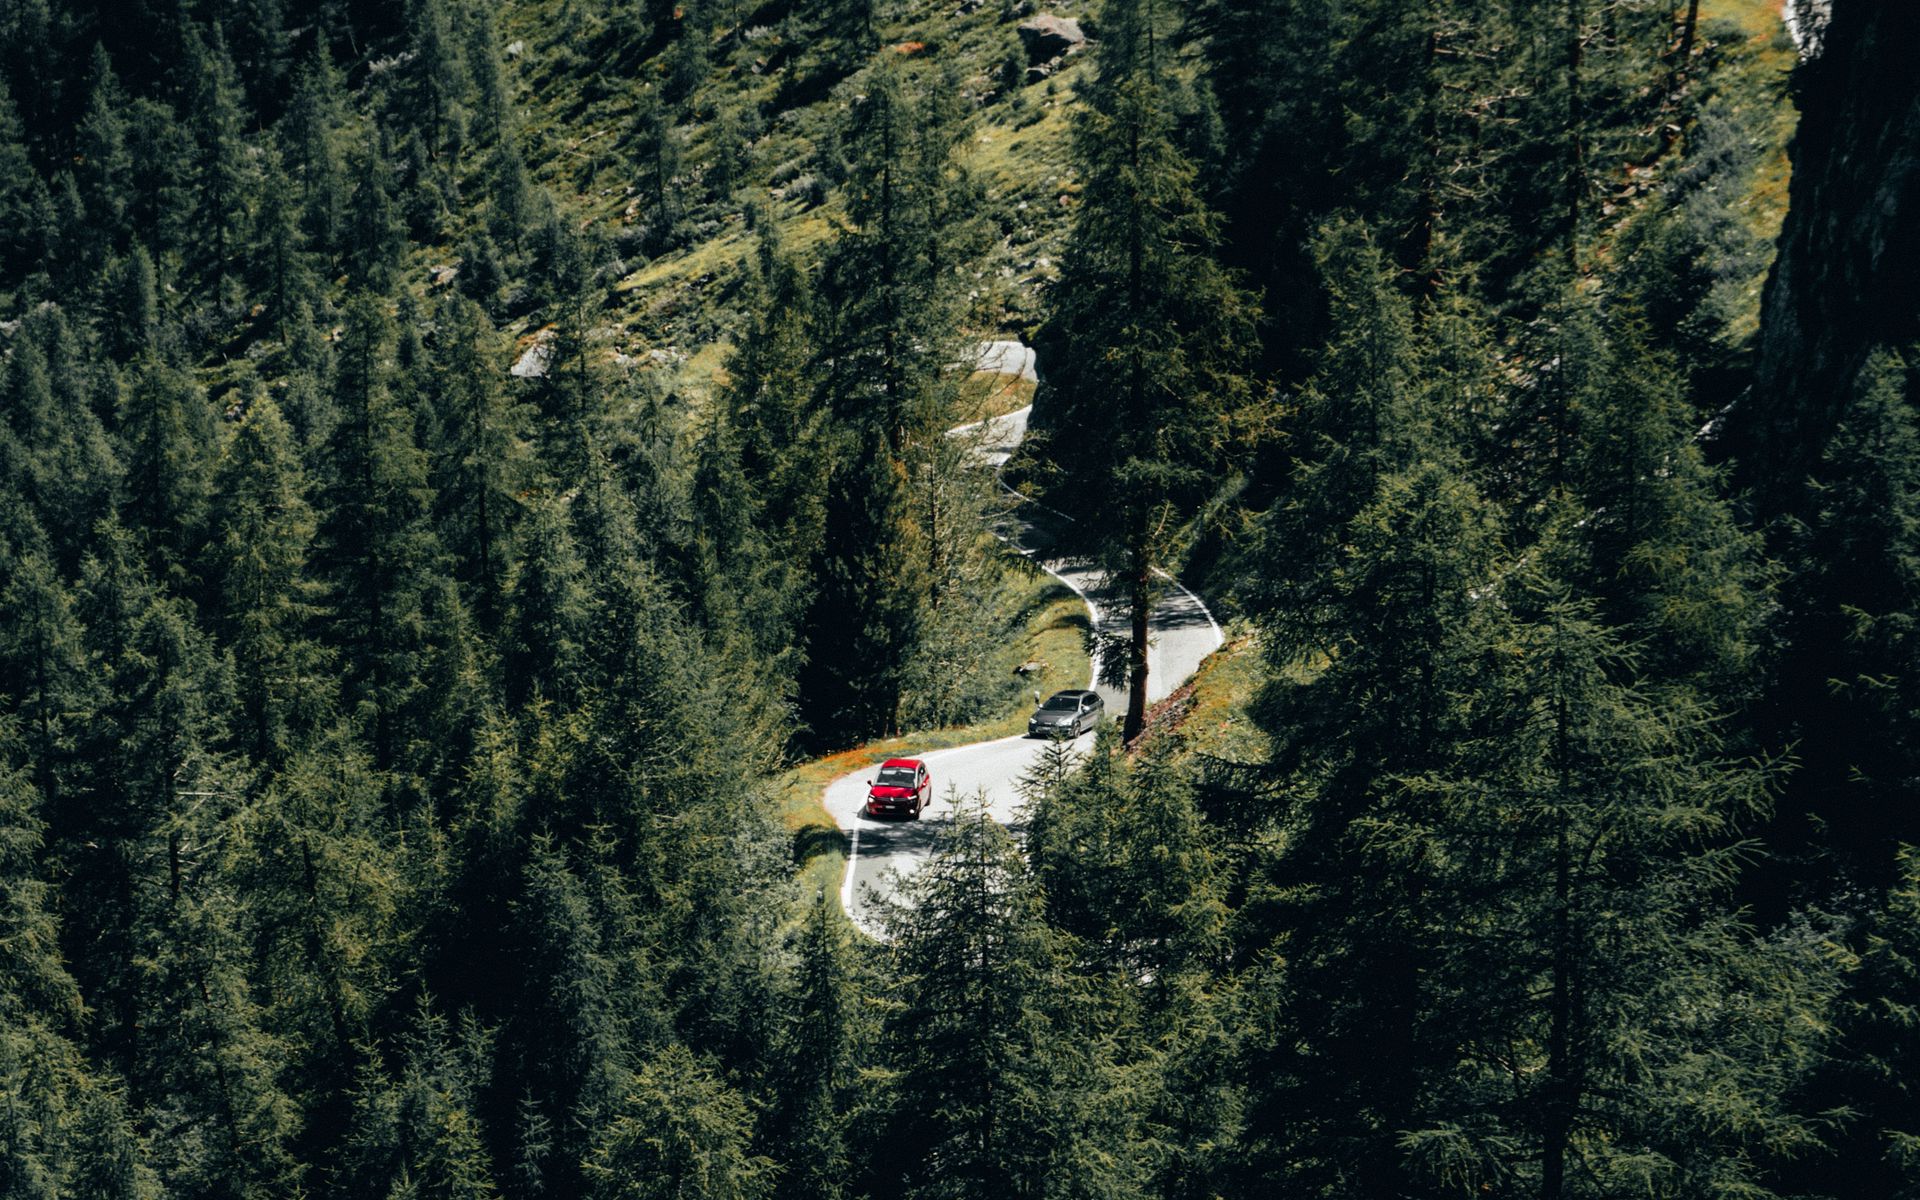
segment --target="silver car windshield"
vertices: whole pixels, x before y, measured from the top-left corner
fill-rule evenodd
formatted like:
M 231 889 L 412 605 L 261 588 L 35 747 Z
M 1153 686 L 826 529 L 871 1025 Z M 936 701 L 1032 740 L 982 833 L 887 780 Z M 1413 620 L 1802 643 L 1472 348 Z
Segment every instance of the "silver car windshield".
M 1048 699 L 1043 707 L 1043 711 L 1073 711 L 1077 709 L 1079 702 L 1077 697 L 1071 696 L 1058 696 Z

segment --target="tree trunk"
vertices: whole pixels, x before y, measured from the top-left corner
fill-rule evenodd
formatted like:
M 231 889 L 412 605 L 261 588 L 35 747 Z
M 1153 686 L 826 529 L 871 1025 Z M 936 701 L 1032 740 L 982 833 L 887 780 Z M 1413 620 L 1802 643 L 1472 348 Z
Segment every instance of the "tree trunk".
M 1583 99 L 1581 85 L 1585 15 L 1585 0 L 1567 0 L 1566 117 L 1569 141 L 1566 185 L 1565 248 L 1570 274 L 1577 277 L 1579 272 L 1578 251 L 1579 233 L 1586 182 Z
M 1147 707 L 1149 618 L 1151 609 L 1150 568 L 1143 555 L 1129 574 L 1129 601 L 1132 639 L 1129 647 L 1128 684 L 1128 708 L 1123 729 L 1124 739 L 1131 744 L 1143 730 Z
M 1566 808 L 1571 796 L 1570 717 L 1564 697 L 1556 704 L 1556 749 L 1558 786 L 1555 842 L 1551 982 L 1547 1035 L 1548 1073 L 1543 1099 L 1541 1200 L 1562 1200 L 1566 1182 L 1566 1161 L 1581 1091 L 1575 1060 L 1574 1035 L 1578 988 L 1574 960 L 1569 819 Z

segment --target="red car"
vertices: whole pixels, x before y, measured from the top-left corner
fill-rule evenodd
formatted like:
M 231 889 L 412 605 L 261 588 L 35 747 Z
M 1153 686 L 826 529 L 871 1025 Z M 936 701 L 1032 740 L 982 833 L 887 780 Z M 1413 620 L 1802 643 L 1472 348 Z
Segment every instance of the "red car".
M 870 781 L 870 789 L 865 808 L 866 815 L 874 818 L 889 813 L 902 813 L 914 819 L 919 817 L 930 794 L 931 784 L 930 774 L 923 763 L 916 759 L 894 758 L 882 763 L 876 778 Z

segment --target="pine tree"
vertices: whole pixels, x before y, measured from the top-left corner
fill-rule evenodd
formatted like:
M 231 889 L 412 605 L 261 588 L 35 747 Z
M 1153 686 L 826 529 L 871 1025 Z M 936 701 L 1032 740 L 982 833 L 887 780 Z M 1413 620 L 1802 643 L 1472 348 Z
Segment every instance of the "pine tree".
M 329 449 L 326 516 L 322 526 L 323 561 L 335 589 L 334 619 L 343 653 L 349 711 L 357 710 L 371 732 L 377 770 L 399 767 L 409 742 L 408 720 L 419 689 L 428 636 L 422 612 L 440 571 L 440 549 L 428 522 L 432 499 L 425 456 L 416 444 L 414 414 L 401 406 L 393 393 L 393 327 L 382 300 L 361 294 L 349 302 L 335 386 L 341 412 Z
M 257 293 L 263 295 L 271 328 L 282 341 L 290 341 L 303 305 L 310 313 L 318 297 L 318 287 L 305 245 L 298 199 L 294 189 L 295 174 L 286 155 L 269 151 L 260 191 L 260 203 L 253 216 L 249 237 L 250 284 Z
M 1377 830 L 1372 836 L 1459 872 L 1433 903 L 1434 930 L 1446 944 L 1427 980 L 1433 999 L 1426 1026 L 1463 1049 L 1451 1070 L 1435 1074 L 1420 1126 L 1406 1130 L 1400 1144 L 1416 1168 L 1469 1186 L 1506 1177 L 1543 1197 L 1602 1194 L 1635 1179 L 1661 1178 L 1680 1191 L 1766 1191 L 1768 1165 L 1815 1148 L 1818 1127 L 1783 1102 L 1822 1052 L 1835 986 L 1832 954 L 1815 935 L 1761 940 L 1738 921 L 1725 895 L 1742 853 L 1730 838 L 1765 799 L 1765 769 L 1721 759 L 1709 712 L 1668 689 L 1650 693 L 1615 679 L 1632 675 L 1637 664 L 1595 614 L 1548 580 L 1529 580 L 1509 594 L 1527 622 L 1511 649 L 1515 670 L 1496 734 L 1463 754 L 1450 781 L 1436 774 L 1407 779 L 1409 789 L 1441 801 L 1443 819 L 1423 829 Z
M 192 129 L 172 105 L 143 97 L 130 99 L 126 109 L 127 147 L 132 163 L 132 178 L 137 184 L 128 213 L 129 226 L 162 264 L 196 259 L 199 248 L 194 241 L 195 183 L 200 160 Z M 199 81 L 195 79 L 186 94 L 198 89 Z
M 618 972 L 582 884 L 553 840 L 543 835 L 531 840 L 523 870 L 523 889 L 513 914 L 521 999 L 516 1018 L 503 1033 L 503 1055 L 514 1080 L 531 1096 L 553 1134 L 551 1147 L 532 1164 L 551 1189 L 564 1195 L 581 1190 L 583 1168 L 591 1177 L 596 1129 L 604 1138 L 616 1114 L 631 1060 L 627 1031 L 620 1018 L 621 999 L 614 995 Z
M 1916 1122 L 1915 1065 L 1920 1058 L 1920 1013 L 1911 1001 L 1920 991 L 1920 854 L 1903 846 L 1896 860 L 1896 880 L 1863 923 L 1858 967 L 1844 995 L 1836 1043 L 1824 1066 L 1825 1087 L 1808 1095 L 1811 1102 L 1843 1105 L 1850 1118 L 1842 1136 L 1834 1140 L 1831 1155 L 1813 1157 L 1800 1176 L 1809 1188 L 1833 1187 L 1833 1171 L 1860 1195 L 1910 1195 L 1920 1184 L 1920 1122 Z
M 484 1036 L 467 1021 L 454 1030 L 429 997 L 421 996 L 402 1041 L 402 1067 L 398 1078 L 390 1078 L 373 1062 L 361 1074 L 354 1098 L 353 1121 L 341 1174 L 352 1194 L 398 1197 L 431 1197 L 437 1200 L 483 1200 L 497 1194 L 483 1128 L 478 1120 L 478 1100 L 488 1081 L 482 1073 L 487 1052 Z
M 42 248 L 35 237 L 35 186 L 44 188 L 28 157 L 24 129 L 5 80 L 0 78 L 0 279 L 18 280 L 37 265 Z
M 466 16 L 465 62 L 473 83 L 475 115 L 477 119 L 472 131 L 477 142 L 490 147 L 509 136 L 512 126 L 509 87 L 500 60 L 498 31 L 490 8 L 481 7 L 469 11 Z
M 893 458 L 879 426 L 868 426 L 863 437 L 846 442 L 827 492 L 815 589 L 807 618 L 806 659 L 799 676 L 799 706 L 818 746 L 849 742 L 898 729 L 905 685 L 905 661 L 919 642 L 925 586 L 919 573 L 926 556 L 918 549 L 919 530 L 911 512 L 905 471 Z
M 22 506 L 14 520 L 31 519 L 37 527 L 30 536 L 36 542 L 44 536 L 57 569 L 70 574 L 76 569 L 93 525 L 112 514 L 122 479 L 122 458 L 104 431 L 94 403 L 96 364 L 76 346 L 77 333 L 58 309 L 45 306 L 24 319 L 5 370 L 0 396 L 4 401 L 10 460 L 8 485 Z
M 1789 778 L 1781 828 L 1771 840 L 1783 854 L 1803 858 L 1818 848 L 1834 855 L 1833 867 L 1881 884 L 1900 843 L 1920 841 L 1920 827 L 1911 818 L 1907 781 L 1914 777 L 1915 719 L 1920 716 L 1914 617 L 1920 594 L 1920 435 L 1907 398 L 1906 365 L 1896 356 L 1882 350 L 1863 367 L 1841 421 L 1807 486 L 1806 518 L 1793 526 L 1789 561 L 1796 567 L 1781 591 L 1780 627 L 1786 646 L 1764 717 L 1778 739 L 1795 744 L 1803 766 Z
M 635 169 L 648 223 L 646 243 L 649 252 L 659 256 L 680 243 L 679 215 L 680 197 L 676 180 L 681 168 L 681 135 L 674 126 L 674 115 L 657 88 L 648 88 L 639 94 L 631 129 L 629 154 Z
M 345 106 L 340 94 L 340 82 L 323 39 L 317 43 L 313 56 L 296 71 L 294 91 L 284 117 L 287 157 L 301 190 L 302 227 L 318 249 L 332 254 L 343 248 L 347 189 L 345 171 L 336 139 L 345 122 Z
M 317 583 L 306 575 L 317 524 L 306 494 L 308 486 L 291 433 L 273 400 L 262 389 L 250 400 L 244 420 L 226 447 L 216 473 L 212 538 L 225 635 L 235 654 L 241 710 L 250 729 L 245 747 L 259 763 L 283 763 L 300 732 L 312 727 L 325 710 L 327 689 L 322 682 L 323 652 L 311 641 L 319 601 Z
M 224 38 L 217 31 L 211 48 L 202 48 L 196 35 L 190 42 L 200 62 L 193 74 L 199 81 L 198 94 L 194 97 L 191 127 L 197 149 L 195 177 L 195 226 L 199 235 L 196 243 L 217 283 L 226 281 L 244 242 L 250 197 L 255 187 L 249 169 L 249 153 L 242 134 L 244 100 Z
M 87 219 L 84 256 L 88 263 L 101 264 L 122 245 L 129 232 L 127 217 L 133 198 L 132 164 L 126 149 L 126 124 L 122 114 L 127 100 L 103 48 L 96 45 L 93 60 L 93 77 L 86 115 L 79 130 L 80 147 L 77 183 Z
M 22 747 L 12 718 L 0 719 L 0 838 L 0 1058 L 0 1186 L 7 1194 L 41 1199 L 68 1193 L 77 1160 L 87 1156 L 83 1126 L 91 1083 L 77 1042 L 83 1010 L 81 995 L 62 959 L 51 891 L 43 878 L 39 857 L 44 829 L 34 809 L 42 802 L 26 773 L 15 765 Z
M 781 1180 L 781 1193 L 802 1200 L 839 1200 L 848 1171 L 849 1147 L 844 1130 L 855 1091 L 855 1067 L 870 1031 L 842 913 L 823 889 L 809 906 L 804 925 L 794 934 L 795 976 L 784 1008 L 769 1117 L 762 1127 L 775 1160 L 788 1166 Z
M 1010 836 L 988 817 L 983 803 L 964 801 L 926 866 L 910 880 L 885 915 L 899 999 L 886 1018 L 881 1045 L 889 1076 L 872 1109 L 892 1123 L 891 1137 L 870 1149 L 871 1188 L 908 1196 L 1094 1194 L 1125 1186 L 1113 1148 L 1090 1137 L 1099 1124 L 1089 1116 L 1103 1080 L 1098 1047 L 1080 1041 L 1074 1018 L 1079 1002 L 1064 977 L 1054 937 L 1042 918 L 1041 898 Z
M 1050 364 L 1047 394 L 1038 405 L 1053 436 L 1046 451 L 1062 482 L 1055 496 L 1080 521 L 1074 532 L 1114 578 L 1123 596 L 1133 635 L 1125 668 L 1129 697 L 1125 735 L 1138 736 L 1147 709 L 1148 621 L 1166 567 L 1175 561 L 1181 529 L 1195 506 L 1214 487 L 1229 445 L 1244 436 L 1248 391 L 1244 373 L 1254 314 L 1250 304 L 1213 258 L 1216 221 L 1194 190 L 1194 169 L 1177 144 L 1169 99 L 1170 64 L 1156 0 L 1131 0 L 1104 14 L 1099 79 L 1075 132 L 1075 156 L 1086 183 L 1050 306 L 1043 350 Z
M 896 61 L 882 59 L 866 74 L 864 93 L 853 101 L 837 139 L 847 156 L 845 194 L 851 226 L 829 251 L 820 279 L 827 395 L 843 423 L 878 428 L 892 457 L 905 462 L 913 447 L 943 433 L 952 407 L 951 380 L 944 368 L 957 359 L 957 308 L 953 276 L 977 251 L 977 229 L 964 213 L 971 182 L 954 161 L 954 148 L 962 134 L 922 82 L 912 80 Z
M 236 812 L 230 829 L 233 882 L 246 899 L 254 946 L 249 979 L 264 998 L 263 1024 L 290 1047 L 282 1078 L 303 1113 L 302 1160 L 323 1160 L 344 1138 L 353 1073 L 387 1003 L 401 948 L 401 847 L 382 822 L 382 792 L 365 750 L 354 744 L 346 727 L 337 726 L 288 758 L 269 784 Z
M 509 702 L 517 705 L 538 697 L 563 705 L 575 698 L 582 681 L 591 610 L 583 563 L 569 531 L 563 506 L 552 501 L 532 506 L 514 576 L 507 648 L 503 654 Z
M 464 122 L 463 102 L 470 88 L 461 49 L 455 39 L 446 5 L 440 0 L 416 0 L 408 6 L 408 36 L 413 48 L 411 99 L 416 124 L 424 135 L 429 149 L 436 152 L 448 145 L 454 126 Z
M 143 244 L 136 243 L 133 249 L 109 274 L 111 291 L 104 304 L 108 320 L 104 339 L 113 352 L 122 359 L 133 360 L 145 353 L 156 353 L 159 348 L 159 303 L 157 277 L 152 257 Z
M 509 558 L 507 551 L 518 507 L 514 498 L 529 474 L 523 411 L 496 382 L 497 371 L 488 360 L 488 341 L 493 331 L 478 304 L 451 297 L 440 308 L 436 339 L 430 350 L 430 391 L 433 420 L 431 443 L 432 474 L 439 534 L 455 564 L 455 577 L 470 590 L 478 618 L 486 629 L 498 619 Z
M 1444 882 L 1443 859 L 1424 852 L 1418 833 L 1444 818 L 1430 798 L 1399 781 L 1447 765 L 1484 722 L 1505 636 L 1503 610 L 1486 593 L 1503 569 L 1496 512 L 1467 481 L 1456 450 L 1434 420 L 1434 383 L 1417 378 L 1405 302 L 1393 294 L 1382 257 L 1359 229 L 1329 229 L 1316 248 L 1337 330 L 1299 399 L 1297 462 L 1285 496 L 1261 521 L 1251 606 L 1260 622 L 1270 675 L 1255 709 L 1275 748 L 1271 766 L 1285 798 L 1255 858 L 1240 930 L 1242 956 L 1271 944 L 1279 955 L 1252 971 L 1243 1001 L 1259 1014 L 1240 1052 L 1248 1090 L 1244 1153 L 1252 1187 L 1328 1195 L 1389 1195 L 1418 1189 L 1417 1175 L 1396 1147 L 1421 1110 L 1423 1071 L 1448 1059 L 1452 1046 L 1427 1041 L 1421 982 L 1444 951 L 1424 910 Z
M 1029 852 L 1035 876 L 1045 892 L 1050 922 L 1073 937 L 1095 969 L 1110 972 L 1123 981 L 1151 980 L 1163 1003 L 1188 975 L 1202 972 L 1220 948 L 1225 911 L 1208 837 L 1194 803 L 1191 785 L 1173 759 L 1171 747 L 1157 746 L 1132 767 L 1106 762 L 1082 775 L 1052 783 L 1037 779 L 1028 800 Z M 1118 756 L 1111 739 L 1096 743 L 1095 755 Z
M 366 148 L 358 165 L 356 181 L 347 208 L 344 248 L 353 283 L 361 289 L 378 295 L 390 290 L 404 247 L 404 230 L 393 198 L 394 186 L 391 165 L 394 159 L 388 134 L 382 129 L 374 144 Z
M 729 362 L 728 379 L 721 396 L 744 475 L 756 505 L 750 523 L 770 536 L 776 565 L 786 576 L 776 585 L 791 622 L 805 605 L 806 563 L 820 549 L 825 487 L 820 469 L 826 416 L 816 404 L 817 373 L 813 359 L 813 293 L 805 270 L 780 249 L 776 225 L 766 221 L 760 228 L 752 324 L 739 341 Z
M 668 1045 L 633 1072 L 611 1121 L 600 1131 L 586 1165 L 594 1198 L 645 1200 L 752 1200 L 773 1194 L 772 1163 L 749 1154 L 752 1119 L 744 1099 L 680 1045 Z
M 89 678 L 86 649 L 70 592 L 43 553 L 32 549 L 10 564 L 9 578 L 0 596 L 11 615 L 0 638 L 0 663 L 4 663 L 5 692 L 8 709 L 20 722 L 18 733 L 28 749 L 38 790 L 48 804 L 61 804 L 68 792 L 68 779 L 79 767 L 77 727 L 98 700 Z
M 201 387 L 191 376 L 150 357 L 139 365 L 118 422 L 126 471 L 127 498 L 122 515 L 127 526 L 144 538 L 155 574 L 177 586 L 194 579 L 206 533 L 212 466 L 217 449 L 214 412 Z

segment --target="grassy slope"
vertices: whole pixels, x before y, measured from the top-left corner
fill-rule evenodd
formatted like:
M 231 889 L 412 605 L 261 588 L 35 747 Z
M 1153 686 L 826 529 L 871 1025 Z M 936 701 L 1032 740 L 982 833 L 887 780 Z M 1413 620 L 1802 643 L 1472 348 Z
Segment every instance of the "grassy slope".
M 819 248 L 842 218 L 835 198 L 815 207 L 787 194 L 792 183 L 814 173 L 814 157 L 842 106 L 833 94 L 781 108 L 795 57 L 805 53 L 785 25 L 755 26 L 753 12 L 741 7 L 737 25 L 722 24 L 713 37 L 711 70 L 689 105 L 691 119 L 677 129 L 683 148 L 681 182 L 688 197 L 704 196 L 704 175 L 715 154 L 714 122 L 722 109 L 741 114 L 760 134 L 749 144 L 748 180 L 729 201 L 693 203 L 691 243 L 650 260 L 635 252 L 609 301 L 602 333 L 606 348 L 637 358 L 660 349 L 673 361 L 671 387 L 704 391 L 715 378 L 738 321 L 735 286 L 755 240 L 744 210 L 751 205 L 778 222 L 784 246 L 803 253 Z M 883 46 L 924 43 L 912 62 L 939 87 L 956 86 L 973 101 L 977 125 L 962 160 L 981 182 L 1003 238 L 980 270 L 973 322 L 981 336 L 1025 327 L 1037 317 L 1037 285 L 1050 276 L 1066 226 L 1069 118 L 1075 82 L 1089 69 L 1086 56 L 1074 56 L 1054 78 L 1003 94 L 995 80 L 1000 65 L 1019 42 L 999 3 L 961 14 L 950 0 L 918 0 L 893 10 L 880 32 Z M 615 242 L 636 223 L 626 142 L 641 90 L 658 85 L 664 66 L 660 56 L 643 63 L 630 77 L 602 78 L 592 87 L 575 74 L 594 71 L 577 47 L 594 44 L 592 18 L 577 18 L 572 38 L 565 37 L 567 0 L 521 0 L 502 11 L 501 36 L 526 48 L 510 63 L 533 177 L 573 212 L 582 228 Z M 1084 16 L 1086 0 L 1061 0 L 1043 11 Z

